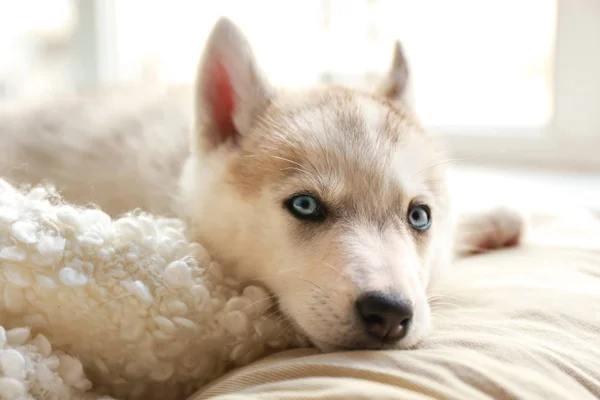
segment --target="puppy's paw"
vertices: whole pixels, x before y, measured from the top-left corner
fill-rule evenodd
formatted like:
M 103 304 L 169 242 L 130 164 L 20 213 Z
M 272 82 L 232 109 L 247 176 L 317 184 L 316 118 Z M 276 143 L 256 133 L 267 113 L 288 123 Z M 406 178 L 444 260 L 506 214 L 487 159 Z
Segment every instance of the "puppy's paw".
M 499 248 L 516 246 L 520 243 L 524 235 L 526 224 L 526 219 L 524 215 L 513 209 L 504 207 L 500 207 L 483 214 L 481 217 L 482 227 L 475 239 L 472 249 L 472 253 L 480 253 Z
M 458 228 L 458 242 L 457 252 L 462 255 L 483 253 L 495 249 L 519 245 L 525 233 L 527 224 L 527 219 L 525 215 L 514 209 L 504 207 L 500 207 L 478 214 L 469 216 L 463 219 Z

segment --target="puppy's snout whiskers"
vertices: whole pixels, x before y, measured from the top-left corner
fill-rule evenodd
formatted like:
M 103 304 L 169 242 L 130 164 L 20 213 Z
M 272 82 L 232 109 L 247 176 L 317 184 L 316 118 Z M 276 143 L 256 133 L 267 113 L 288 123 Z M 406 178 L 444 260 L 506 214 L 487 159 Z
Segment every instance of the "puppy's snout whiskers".
M 323 266 L 324 265 L 329 268 L 336 272 L 339 276 L 342 276 L 342 274 L 340 270 L 329 263 L 327 262 L 323 262 Z
M 314 282 L 311 281 L 311 280 L 300 278 L 296 278 L 299 280 L 310 284 L 318 289 L 322 291 L 323 289 L 323 288 Z

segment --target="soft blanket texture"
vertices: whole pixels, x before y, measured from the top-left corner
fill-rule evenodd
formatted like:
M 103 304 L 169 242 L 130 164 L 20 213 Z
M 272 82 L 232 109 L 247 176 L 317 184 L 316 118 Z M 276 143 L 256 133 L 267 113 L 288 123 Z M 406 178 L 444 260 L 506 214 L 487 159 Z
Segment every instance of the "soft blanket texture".
M 272 349 L 280 349 L 302 341 L 270 312 L 271 299 L 263 289 L 255 286 L 241 287 L 223 276 L 202 247 L 185 239 L 183 223 L 179 220 L 158 218 L 143 214 L 132 214 L 113 220 L 101 210 L 80 208 L 61 203 L 58 194 L 41 186 L 22 192 L 0 179 L 0 399 L 77 399 L 98 398 L 101 393 L 123 398 L 163 399 L 182 398 L 232 366 L 246 364 Z
M 565 215 L 535 215 L 529 237 L 522 247 L 498 251 L 457 261 L 433 302 L 435 329 L 421 347 L 413 351 L 353 352 L 321 355 L 310 349 L 288 351 L 271 357 L 234 372 L 192 397 L 197 400 L 217 395 L 216 399 L 450 399 L 596 399 L 600 397 L 600 222 L 590 216 L 569 209 Z

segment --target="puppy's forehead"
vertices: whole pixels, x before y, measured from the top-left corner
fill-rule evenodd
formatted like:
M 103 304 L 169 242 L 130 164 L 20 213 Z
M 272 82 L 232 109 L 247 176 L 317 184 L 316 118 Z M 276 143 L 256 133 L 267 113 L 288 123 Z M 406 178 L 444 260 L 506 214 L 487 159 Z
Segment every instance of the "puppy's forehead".
M 245 145 L 247 157 L 234 168 L 238 184 L 251 190 L 250 185 L 258 186 L 279 181 L 283 181 L 298 186 L 297 190 L 316 190 L 325 196 L 338 198 L 359 195 L 364 199 L 365 193 L 375 196 L 381 201 L 386 197 L 397 198 L 400 191 L 406 196 L 420 195 L 428 189 L 425 171 L 428 165 L 432 165 L 437 155 L 427 137 L 409 113 L 380 98 L 343 89 L 312 91 L 295 97 L 276 100 L 260 122 Z
M 306 105 L 295 110 L 288 117 L 290 127 L 295 130 L 296 138 L 305 138 L 315 140 L 312 144 L 317 145 L 319 140 L 325 141 L 330 145 L 336 145 L 341 149 L 353 151 L 357 144 L 375 144 L 384 139 L 395 141 L 398 135 L 392 135 L 388 127 L 390 110 L 385 104 L 365 96 L 344 97 L 340 96 L 334 96 L 330 94 L 327 102 Z
M 336 144 L 349 150 L 354 149 L 357 144 L 394 144 L 401 140 L 404 133 L 413 128 L 415 124 L 409 113 L 396 107 L 384 99 L 359 92 L 336 88 L 320 92 L 316 91 L 307 92 L 287 102 L 282 102 L 280 110 L 283 122 L 288 128 L 288 135 L 292 135 L 296 138 L 310 144 L 310 140 L 326 140 L 330 145 Z
M 370 190 L 381 192 L 401 189 L 409 195 L 415 195 L 424 190 L 423 180 L 418 176 L 435 156 L 435 151 L 428 144 L 427 138 L 419 127 L 408 114 L 385 101 L 368 95 L 337 93 L 328 93 L 323 101 L 297 108 L 283 117 L 288 128 L 285 136 L 290 143 L 282 143 L 279 148 L 284 149 L 289 157 L 322 180 L 330 188 L 337 183 L 336 189 L 358 189 L 361 193 Z

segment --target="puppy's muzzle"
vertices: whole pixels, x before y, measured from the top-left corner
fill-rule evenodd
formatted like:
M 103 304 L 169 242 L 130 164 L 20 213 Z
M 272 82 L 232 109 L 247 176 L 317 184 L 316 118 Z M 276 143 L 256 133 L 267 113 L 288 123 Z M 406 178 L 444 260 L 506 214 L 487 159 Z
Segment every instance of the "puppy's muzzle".
M 379 292 L 369 292 L 360 296 L 356 302 L 356 308 L 368 335 L 379 342 L 387 344 L 397 342 L 405 337 L 410 327 L 411 320 L 413 316 L 413 308 L 411 303 L 391 294 L 387 294 Z

